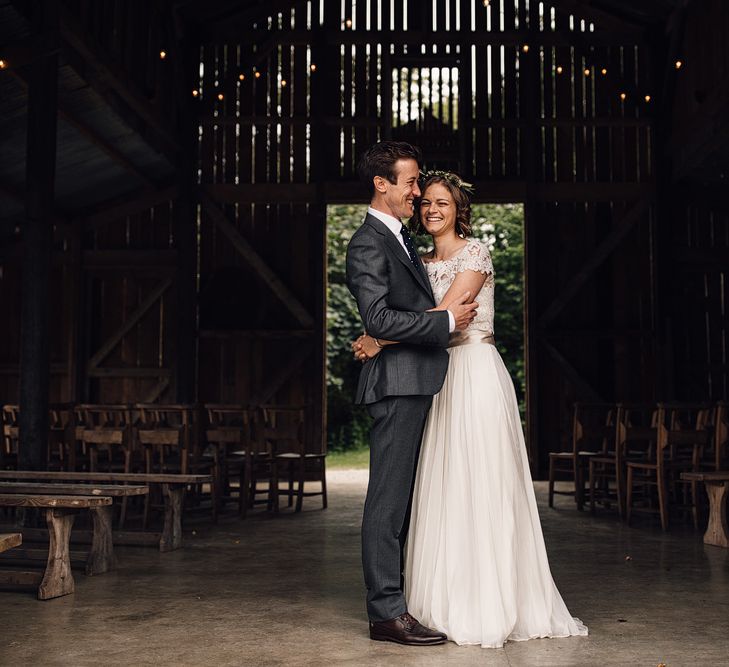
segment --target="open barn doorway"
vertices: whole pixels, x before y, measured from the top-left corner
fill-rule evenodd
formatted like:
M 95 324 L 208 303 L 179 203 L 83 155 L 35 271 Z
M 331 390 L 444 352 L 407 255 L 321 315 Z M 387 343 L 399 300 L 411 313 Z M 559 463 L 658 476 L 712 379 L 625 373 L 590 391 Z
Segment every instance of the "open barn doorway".
M 345 260 L 347 244 L 364 218 L 367 207 L 361 204 L 339 204 L 327 206 L 327 363 L 326 376 L 327 398 L 327 447 L 330 457 L 329 467 L 354 468 L 367 468 L 369 460 L 368 446 L 369 418 L 364 407 L 352 405 L 360 366 L 352 358 L 350 343 L 363 331 L 356 305 L 345 283 Z M 494 263 L 495 287 L 495 319 L 494 326 L 498 349 L 514 383 L 523 425 L 526 430 L 526 388 L 524 309 L 524 205 L 519 203 L 501 204 L 474 204 L 472 208 L 473 236 L 488 243 Z M 416 236 L 416 244 L 420 253 L 431 249 L 430 236 Z

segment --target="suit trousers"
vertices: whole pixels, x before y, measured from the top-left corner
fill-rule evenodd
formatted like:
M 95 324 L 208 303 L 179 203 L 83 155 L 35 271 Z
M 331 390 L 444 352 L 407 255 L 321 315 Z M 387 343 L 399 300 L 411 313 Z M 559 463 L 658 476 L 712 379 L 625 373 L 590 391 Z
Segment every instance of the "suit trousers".
M 430 395 L 388 397 L 366 406 L 373 420 L 370 436 L 370 474 L 362 524 L 362 557 L 367 596 L 367 608 L 369 619 L 374 622 L 392 619 L 407 611 L 403 590 L 403 550 L 408 529 L 415 475 L 425 421 L 433 399 Z

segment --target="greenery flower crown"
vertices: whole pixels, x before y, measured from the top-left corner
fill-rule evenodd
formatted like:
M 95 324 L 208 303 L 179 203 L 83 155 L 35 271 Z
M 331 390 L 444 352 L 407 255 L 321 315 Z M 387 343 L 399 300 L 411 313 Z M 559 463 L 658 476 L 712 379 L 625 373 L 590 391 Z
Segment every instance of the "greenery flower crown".
M 472 183 L 468 183 L 464 181 L 458 176 L 451 172 L 440 170 L 429 170 L 428 172 L 420 171 L 421 180 L 425 181 L 431 178 L 436 177 L 444 179 L 456 187 L 461 189 L 470 195 L 474 195 L 474 188 Z

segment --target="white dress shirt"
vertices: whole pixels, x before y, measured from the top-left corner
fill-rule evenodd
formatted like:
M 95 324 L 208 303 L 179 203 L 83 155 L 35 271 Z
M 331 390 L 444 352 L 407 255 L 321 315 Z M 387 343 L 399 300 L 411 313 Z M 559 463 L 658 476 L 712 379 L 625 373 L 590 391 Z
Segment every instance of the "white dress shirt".
M 367 212 L 374 217 L 381 221 L 395 236 L 407 256 L 409 257 L 408 251 L 405 245 L 401 231 L 403 226 L 402 222 L 398 219 L 384 212 L 368 207 Z M 455 330 L 455 318 L 451 311 L 447 310 L 449 321 L 449 334 Z

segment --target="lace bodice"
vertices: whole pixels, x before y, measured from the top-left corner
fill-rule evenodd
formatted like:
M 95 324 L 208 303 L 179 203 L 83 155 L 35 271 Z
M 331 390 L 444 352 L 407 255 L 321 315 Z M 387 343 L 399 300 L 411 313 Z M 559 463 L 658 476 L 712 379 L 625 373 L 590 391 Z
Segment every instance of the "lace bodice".
M 487 274 L 486 280 L 476 299 L 479 304 L 476 316 L 467 329 L 483 331 L 494 333 L 494 277 L 492 260 L 486 243 L 475 239 L 469 239 L 465 247 L 454 256 L 449 259 L 440 261 L 430 261 L 424 260 L 425 266 L 433 292 L 436 304 L 440 303 L 455 279 L 456 275 L 467 270 L 472 270 Z

